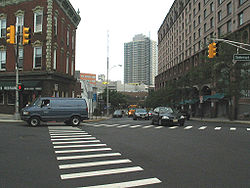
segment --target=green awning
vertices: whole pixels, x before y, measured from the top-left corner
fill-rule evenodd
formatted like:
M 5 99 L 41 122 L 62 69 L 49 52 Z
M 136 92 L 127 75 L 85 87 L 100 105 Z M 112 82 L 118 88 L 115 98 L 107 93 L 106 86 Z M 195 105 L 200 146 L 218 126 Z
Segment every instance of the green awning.
M 203 100 L 206 101 L 209 99 L 223 99 L 224 97 L 224 93 L 217 93 L 213 95 L 207 95 L 203 96 Z

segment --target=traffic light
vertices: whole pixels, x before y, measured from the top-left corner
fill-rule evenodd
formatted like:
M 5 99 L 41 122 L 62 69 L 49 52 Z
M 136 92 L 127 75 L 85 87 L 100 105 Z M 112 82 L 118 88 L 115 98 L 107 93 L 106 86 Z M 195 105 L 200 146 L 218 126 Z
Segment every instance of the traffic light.
M 15 44 L 15 26 L 13 25 L 9 25 L 11 26 L 7 27 L 6 32 L 7 30 L 7 36 L 6 34 L 7 37 L 6 42 L 10 44 Z
M 30 43 L 31 33 L 31 29 L 28 27 L 23 27 L 23 42 L 22 40 L 23 45 L 30 44 L 31 42 Z
M 217 56 L 218 54 L 218 52 L 217 43 L 213 42 L 212 45 L 212 51 L 213 57 Z
M 19 83 L 18 82 L 17 89 L 17 90 L 21 92 L 25 89 L 24 88 L 23 84 Z
M 218 52 L 217 43 L 213 42 L 209 44 L 208 49 L 208 57 L 211 58 L 215 58 L 213 57 L 218 56 Z

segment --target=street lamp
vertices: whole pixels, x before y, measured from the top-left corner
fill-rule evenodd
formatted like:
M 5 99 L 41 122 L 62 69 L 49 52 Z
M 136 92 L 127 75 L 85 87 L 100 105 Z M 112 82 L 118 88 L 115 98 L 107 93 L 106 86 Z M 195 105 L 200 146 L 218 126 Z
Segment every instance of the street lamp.
M 109 71 L 114 68 L 118 66 L 121 67 L 123 66 L 120 64 L 112 66 L 109 70 L 109 61 L 107 61 L 107 81 L 106 85 L 107 95 L 107 116 L 109 116 L 109 91 L 108 87 L 109 83 L 109 76 L 108 78 L 109 74 Z

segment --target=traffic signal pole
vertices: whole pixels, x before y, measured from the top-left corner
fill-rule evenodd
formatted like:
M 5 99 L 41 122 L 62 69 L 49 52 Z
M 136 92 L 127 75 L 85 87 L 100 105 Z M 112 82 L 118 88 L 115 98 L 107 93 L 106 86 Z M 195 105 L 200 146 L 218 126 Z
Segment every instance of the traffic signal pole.
M 18 68 L 19 62 L 19 51 L 20 35 L 20 29 L 18 26 L 17 36 L 16 51 L 16 61 L 15 65 L 16 75 L 16 97 L 15 110 L 14 119 L 18 120 L 20 119 L 19 106 L 19 93 L 18 89 L 19 79 L 19 72 Z

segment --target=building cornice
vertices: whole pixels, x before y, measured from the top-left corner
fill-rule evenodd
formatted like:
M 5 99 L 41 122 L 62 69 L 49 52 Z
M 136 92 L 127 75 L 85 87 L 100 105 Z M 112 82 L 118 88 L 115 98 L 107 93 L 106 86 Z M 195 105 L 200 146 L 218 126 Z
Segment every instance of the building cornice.
M 79 15 L 75 10 L 69 1 L 70 0 L 55 0 L 65 13 L 71 21 L 76 28 L 77 28 L 77 27 L 79 24 L 81 20 L 80 16 Z

